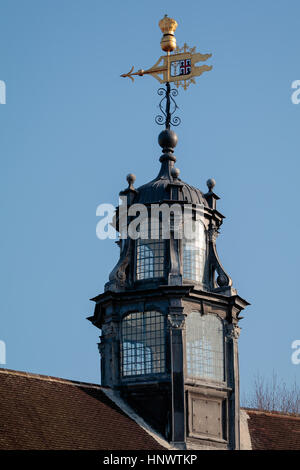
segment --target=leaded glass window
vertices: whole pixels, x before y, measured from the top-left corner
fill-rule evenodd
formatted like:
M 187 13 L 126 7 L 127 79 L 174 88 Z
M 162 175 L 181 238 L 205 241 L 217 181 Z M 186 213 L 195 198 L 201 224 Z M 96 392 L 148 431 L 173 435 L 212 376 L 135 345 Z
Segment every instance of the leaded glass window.
M 156 232 L 152 226 L 151 238 L 147 239 L 138 238 L 136 242 L 136 279 L 138 280 L 155 278 L 164 277 L 164 265 L 165 249 L 165 245 L 164 241 L 161 236 L 161 232 L 158 227 Z
M 165 371 L 165 318 L 160 312 L 152 311 L 137 312 L 127 315 L 122 322 L 121 333 L 122 337 L 121 342 L 121 353 L 122 375 L 126 377 L 131 376 L 150 374 L 157 373 L 161 373 Z
M 199 312 L 192 312 L 187 316 L 186 325 L 186 346 L 187 368 L 187 375 L 191 378 L 205 378 L 220 381 L 224 381 L 224 348 L 223 325 L 222 320 L 215 315 L 211 314 L 201 316 Z
M 199 282 L 203 282 L 205 261 L 206 244 L 205 233 L 204 227 L 201 221 L 192 221 L 192 229 L 195 234 L 195 236 L 187 238 L 188 237 L 184 236 L 183 241 L 183 276 L 185 279 L 192 280 Z

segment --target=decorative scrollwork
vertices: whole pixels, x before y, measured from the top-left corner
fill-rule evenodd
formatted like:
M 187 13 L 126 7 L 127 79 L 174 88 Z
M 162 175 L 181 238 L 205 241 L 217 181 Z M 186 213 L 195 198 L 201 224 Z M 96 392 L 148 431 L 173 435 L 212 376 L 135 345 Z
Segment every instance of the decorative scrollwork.
M 172 313 L 168 315 L 169 326 L 170 324 L 171 328 L 179 329 L 184 327 L 185 320 L 185 316 L 181 314 L 173 313 Z
M 159 125 L 163 125 L 165 122 L 165 118 L 161 115 L 157 115 L 155 118 L 155 122 Z
M 178 94 L 178 90 L 170 88 L 170 84 L 168 81 L 166 84 L 166 89 L 160 87 L 157 92 L 159 96 L 163 96 L 159 104 L 159 108 L 162 114 L 155 116 L 155 122 L 159 125 L 165 125 L 166 129 L 170 129 L 170 125 L 177 126 L 181 123 L 181 119 L 177 116 L 173 116 L 177 109 L 179 109 L 173 97 L 176 97 Z M 165 110 L 164 107 L 164 101 L 165 103 Z
M 236 324 L 230 324 L 228 325 L 227 326 L 225 332 L 228 339 L 236 340 L 239 338 L 240 334 L 240 327 Z

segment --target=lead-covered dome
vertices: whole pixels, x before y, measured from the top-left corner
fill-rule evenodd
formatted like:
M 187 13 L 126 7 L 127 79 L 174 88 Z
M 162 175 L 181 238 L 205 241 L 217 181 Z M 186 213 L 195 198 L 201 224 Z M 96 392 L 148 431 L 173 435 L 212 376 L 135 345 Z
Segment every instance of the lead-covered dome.
M 137 194 L 134 202 L 143 204 L 152 203 L 158 203 L 166 200 L 170 200 L 170 190 L 169 192 L 170 183 L 174 182 L 174 179 L 171 177 L 167 177 L 163 175 L 159 176 L 159 174 L 155 179 L 138 188 L 137 189 Z M 186 183 L 179 179 L 175 180 L 181 183 L 181 188 L 178 192 L 178 201 L 183 201 L 187 203 L 196 204 L 202 204 L 205 206 L 209 206 L 201 191 L 198 189 Z
M 178 185 L 178 195 L 176 200 L 192 204 L 200 204 L 205 206 L 209 206 L 202 192 L 202 191 L 184 182 L 178 178 L 179 171 L 173 166 L 177 159 L 173 154 L 175 146 L 177 145 L 177 136 L 175 132 L 169 129 L 166 129 L 159 134 L 158 141 L 163 150 L 163 155 L 159 158 L 162 164 L 161 169 L 157 177 L 153 180 L 137 188 L 137 193 L 134 202 L 143 204 L 156 203 L 160 203 L 163 201 L 170 200 L 170 184 L 177 183 Z M 175 200 L 174 196 L 171 200 Z

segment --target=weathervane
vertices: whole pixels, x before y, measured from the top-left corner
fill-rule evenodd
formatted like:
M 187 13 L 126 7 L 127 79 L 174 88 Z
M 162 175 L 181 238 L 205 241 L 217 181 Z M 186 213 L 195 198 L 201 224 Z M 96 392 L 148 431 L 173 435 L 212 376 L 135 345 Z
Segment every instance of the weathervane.
M 161 84 L 166 83 L 166 89 L 162 88 L 158 89 L 158 94 L 163 97 L 159 105 L 161 111 L 163 116 L 156 116 L 156 120 L 157 124 L 164 124 L 168 130 L 171 124 L 175 126 L 180 123 L 180 118 L 176 117 L 172 118 L 172 116 L 178 107 L 173 97 L 178 95 L 177 89 L 171 89 L 170 83 L 174 83 L 177 87 L 181 86 L 186 90 L 191 83 L 195 84 L 195 77 L 200 76 L 203 72 L 211 70 L 212 66 L 205 65 L 197 66 L 196 64 L 201 61 L 205 61 L 210 58 L 212 54 L 203 54 L 195 52 L 196 47 L 190 48 L 186 44 L 180 49 L 176 44 L 176 40 L 174 33 L 178 25 L 175 20 L 165 15 L 163 19 L 159 21 L 159 26 L 163 34 L 160 44 L 162 49 L 167 54 L 160 57 L 152 67 L 146 70 L 141 69 L 134 73 L 134 66 L 128 73 L 120 75 L 123 77 L 128 77 L 133 81 L 135 76 L 153 75 Z M 163 108 L 163 101 L 166 101 L 165 111 Z

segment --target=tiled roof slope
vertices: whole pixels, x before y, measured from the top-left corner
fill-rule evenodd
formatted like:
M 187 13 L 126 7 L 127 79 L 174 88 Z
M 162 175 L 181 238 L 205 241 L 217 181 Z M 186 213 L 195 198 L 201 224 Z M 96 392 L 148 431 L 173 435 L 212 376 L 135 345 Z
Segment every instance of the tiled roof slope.
M 161 450 L 165 449 L 155 439 L 138 424 L 120 409 L 105 393 L 105 389 L 99 386 L 44 376 L 1 369 L 0 374 L 0 449 L 72 449 L 123 450 Z
M 246 411 L 249 417 L 248 424 L 251 440 L 253 450 L 300 450 L 300 415 L 291 415 L 275 412 L 261 411 L 246 409 Z

